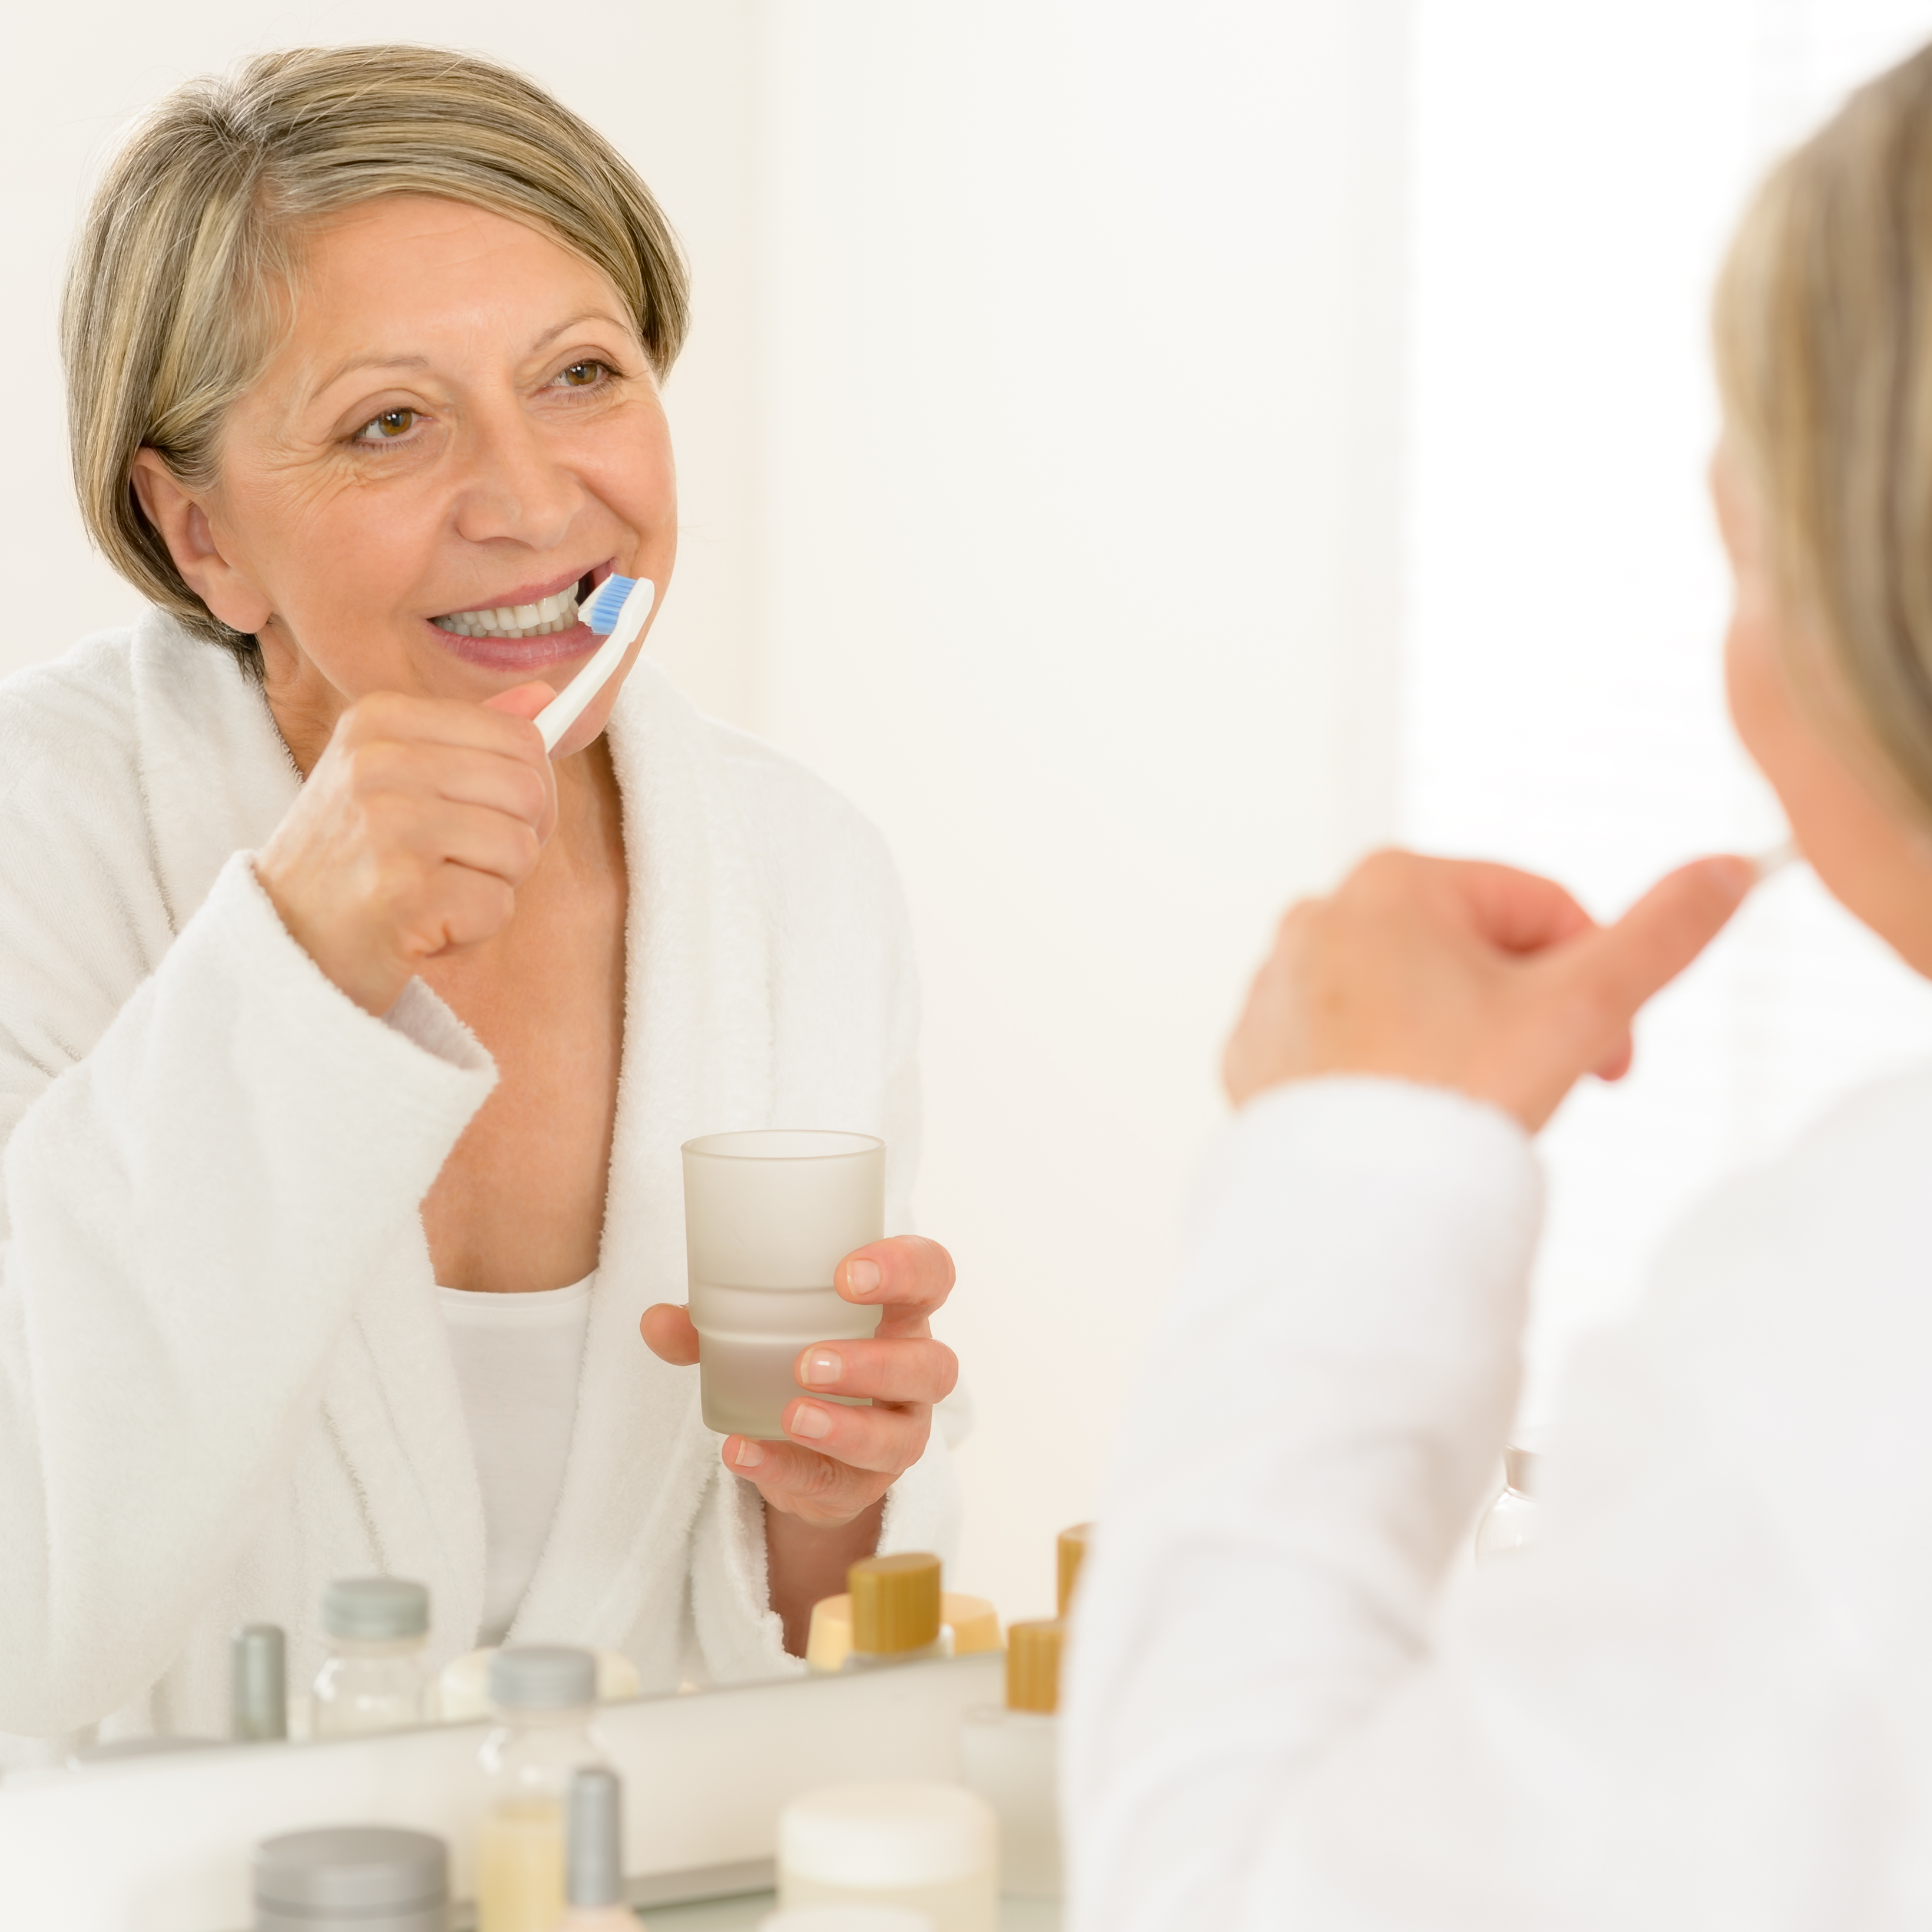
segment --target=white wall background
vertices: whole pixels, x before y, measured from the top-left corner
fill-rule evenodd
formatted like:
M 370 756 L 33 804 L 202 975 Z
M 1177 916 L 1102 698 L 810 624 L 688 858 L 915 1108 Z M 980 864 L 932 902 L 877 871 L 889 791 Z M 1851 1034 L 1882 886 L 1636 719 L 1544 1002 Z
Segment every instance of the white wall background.
M 87 550 L 68 498 L 53 319 L 60 268 L 88 170 L 127 114 L 182 77 L 278 44 L 400 37 L 472 46 L 520 64 L 622 142 L 664 202 L 693 257 L 698 326 L 669 392 L 683 484 L 686 542 L 656 638 L 661 657 L 702 704 L 770 735 L 853 795 L 883 827 L 906 874 L 926 964 L 928 1137 L 920 1222 L 956 1251 L 962 1283 L 944 1330 L 968 1361 L 980 1420 L 962 1460 L 970 1528 L 957 1580 L 1022 1615 L 1051 1606 L 1053 1533 L 1088 1514 L 1127 1368 L 1168 1265 L 1197 1150 L 1218 1121 L 1218 1042 L 1284 895 L 1318 885 L 1394 824 L 1406 8 L 1402 0 L 1176 1 L 600 0 L 563 15 L 431 0 L 285 8 L 196 0 L 167 15 L 122 4 L 91 22 L 88 87 L 18 90 L 0 134 L 0 220 L 16 276 L 0 350 L 17 371 L 16 459 L 0 480 L 0 538 L 15 594 L 0 669 L 57 653 L 80 626 L 131 614 L 133 600 Z M 16 72 L 61 71 L 74 29 L 47 12 L 14 23 Z

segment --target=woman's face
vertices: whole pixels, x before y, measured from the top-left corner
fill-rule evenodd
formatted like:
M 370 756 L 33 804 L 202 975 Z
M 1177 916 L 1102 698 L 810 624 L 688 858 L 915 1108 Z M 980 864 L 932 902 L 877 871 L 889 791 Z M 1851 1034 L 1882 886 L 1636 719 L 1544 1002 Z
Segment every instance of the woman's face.
M 1921 974 L 1932 977 L 1932 838 L 1889 787 L 1870 776 L 1883 770 L 1881 757 L 1816 642 L 1789 635 L 1753 504 L 1722 448 L 1712 464 L 1712 493 L 1734 577 L 1734 603 L 1726 642 L 1726 686 L 1732 718 L 1746 749 L 1778 795 L 1804 857 L 1834 896 Z M 1795 687 L 1792 666 L 1798 662 L 1814 668 L 1802 692 Z
M 665 586 L 676 549 L 676 492 L 668 429 L 653 373 L 617 292 L 598 271 L 542 233 L 478 208 L 429 197 L 392 196 L 329 219 L 308 238 L 292 327 L 260 380 L 234 406 L 224 430 L 217 485 L 199 495 L 181 490 L 152 452 L 141 453 L 136 484 L 188 581 L 222 620 L 260 638 L 271 700 L 300 762 L 310 764 L 347 703 L 376 690 L 478 700 L 533 679 L 561 688 L 597 644 L 584 626 L 532 612 L 546 633 L 524 638 L 473 633 L 506 628 L 490 614 L 536 604 L 614 570 Z M 614 679 L 559 748 L 577 749 L 603 730 L 617 688 Z

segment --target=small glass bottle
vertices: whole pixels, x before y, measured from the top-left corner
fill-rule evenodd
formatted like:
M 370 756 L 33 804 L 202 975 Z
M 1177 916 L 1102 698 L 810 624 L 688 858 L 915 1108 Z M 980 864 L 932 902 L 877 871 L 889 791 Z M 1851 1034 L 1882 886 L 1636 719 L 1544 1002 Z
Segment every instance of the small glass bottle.
M 1513 1444 L 1504 1450 L 1505 1486 L 1484 1517 L 1477 1534 L 1474 1552 L 1478 1562 L 1522 1550 L 1535 1539 L 1538 1514 L 1534 1492 L 1539 1457 L 1537 1450 Z
M 489 1696 L 499 1723 L 485 1739 L 479 1760 L 489 1785 L 478 1844 L 477 1932 L 553 1932 L 566 1906 L 566 1804 L 574 1774 L 582 1768 L 608 1766 L 604 1746 L 594 1727 L 597 1660 L 590 1650 L 554 1646 L 514 1646 L 496 1651 L 490 1662 Z
M 1058 1796 L 1058 1705 L 1064 1624 L 1057 1619 L 1013 1623 L 1008 1629 L 1006 1705 L 970 1706 L 964 1714 L 961 1736 L 962 1781 L 988 1802 L 999 1820 L 1002 1889 L 1008 1897 L 1055 1900 L 1062 1896 L 1062 1877 Z
M 428 1628 L 428 1593 L 422 1584 L 399 1578 L 372 1577 L 340 1580 L 329 1586 L 324 1598 L 323 1620 L 330 1652 L 314 1682 L 311 1719 L 313 1735 L 321 1737 L 384 1732 L 414 1726 L 424 1721 L 427 1682 L 422 1657 Z
M 231 1735 L 236 1741 L 274 1741 L 285 1739 L 288 1735 L 285 1637 L 282 1629 L 272 1624 L 254 1624 L 236 1628 L 231 1639 Z
M 951 1656 L 951 1639 L 942 1622 L 941 1559 L 926 1552 L 866 1558 L 850 1566 L 847 1578 L 851 1602 L 851 1648 L 840 1668 L 848 1672 Z

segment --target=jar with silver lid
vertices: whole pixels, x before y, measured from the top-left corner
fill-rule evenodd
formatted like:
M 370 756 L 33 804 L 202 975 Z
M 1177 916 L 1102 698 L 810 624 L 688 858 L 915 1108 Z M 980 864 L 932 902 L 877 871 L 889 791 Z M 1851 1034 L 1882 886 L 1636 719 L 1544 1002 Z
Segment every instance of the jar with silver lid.
M 448 1850 L 442 1839 L 425 1832 L 367 1824 L 328 1827 L 283 1834 L 261 1842 L 253 1861 L 256 1932 L 448 1932 Z

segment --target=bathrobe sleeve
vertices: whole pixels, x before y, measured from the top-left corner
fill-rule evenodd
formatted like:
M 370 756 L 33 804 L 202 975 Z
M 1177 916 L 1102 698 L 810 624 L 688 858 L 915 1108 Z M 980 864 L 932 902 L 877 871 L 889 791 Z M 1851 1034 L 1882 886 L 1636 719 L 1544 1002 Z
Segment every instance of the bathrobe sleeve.
M 43 1735 L 89 1724 L 140 1694 L 180 1652 L 212 1576 L 231 1564 L 285 1486 L 299 1438 L 315 1425 L 325 1376 L 357 1295 L 394 1245 L 416 1232 L 418 1202 L 495 1078 L 488 1056 L 419 984 L 380 1022 L 348 1001 L 286 933 L 244 854 L 236 854 L 152 972 L 136 979 L 140 922 L 127 853 L 103 857 L 40 827 L 40 849 L 0 859 L 0 1730 Z
M 1720 1190 L 1670 1243 L 1641 1317 L 1584 1348 L 1563 1392 L 1536 1544 L 1444 1583 L 1485 1493 L 1510 1416 L 1538 1186 L 1524 1137 L 1504 1118 L 1450 1095 L 1371 1080 L 1313 1082 L 1264 1096 L 1237 1121 L 1114 1473 L 1075 1620 L 1066 1786 L 1079 1932 L 1482 1928 L 1903 1926 L 1928 1918 L 1932 1622 L 1932 1327 L 1922 1275 L 1932 1226 L 1920 1170 L 1932 1137 L 1932 1082 L 1856 1108 L 1793 1162 Z

